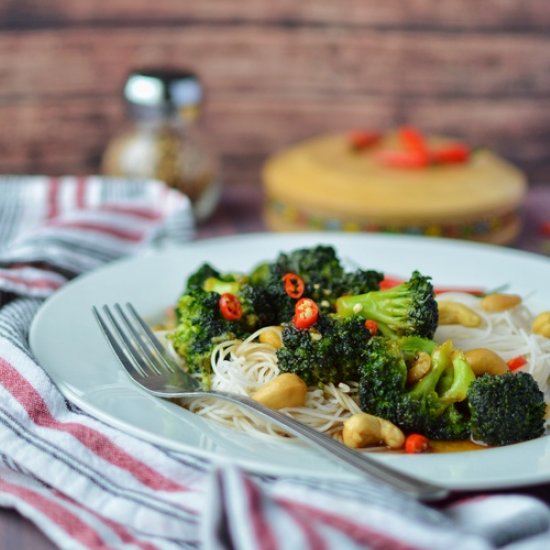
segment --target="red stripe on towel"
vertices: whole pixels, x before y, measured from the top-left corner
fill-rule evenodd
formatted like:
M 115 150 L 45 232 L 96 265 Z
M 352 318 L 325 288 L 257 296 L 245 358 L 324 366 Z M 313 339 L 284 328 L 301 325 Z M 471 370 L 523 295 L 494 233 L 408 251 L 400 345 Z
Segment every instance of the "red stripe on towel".
M 53 177 L 49 178 L 48 187 L 47 194 L 48 192 L 47 203 L 47 212 L 46 216 L 48 220 L 58 215 L 58 196 L 60 184 L 59 179 L 60 178 Z
M 187 490 L 186 487 L 165 477 L 127 453 L 102 434 L 92 428 L 78 423 L 58 421 L 50 412 L 47 404 L 33 386 L 10 364 L 0 357 L 0 379 L 5 388 L 19 401 L 35 424 L 42 427 L 58 430 L 70 434 L 92 452 L 104 460 L 128 472 L 145 485 L 153 489 L 167 491 L 178 491 Z
M 295 507 L 286 506 L 286 502 L 278 502 L 291 516 L 303 533 L 307 540 L 310 548 L 314 550 L 323 550 L 328 549 L 326 542 L 323 538 L 317 531 L 307 514 L 303 513 Z
M 140 208 L 135 206 L 131 207 L 113 204 L 105 204 L 98 209 L 107 212 L 118 213 L 131 214 L 135 216 L 154 221 L 160 220 L 163 216 L 158 210 L 154 210 L 150 208 L 144 207 Z
M 293 509 L 297 512 L 308 515 L 312 521 L 317 521 L 321 523 L 332 527 L 346 534 L 358 542 L 366 545 L 374 550 L 385 550 L 389 548 L 393 550 L 421 550 L 420 547 L 402 541 L 394 537 L 383 531 L 374 530 L 372 527 L 366 527 L 336 514 L 332 514 L 306 505 L 280 498 L 276 500 L 289 511 Z
M 60 505 L 38 493 L 29 489 L 16 485 L 10 483 L 5 480 L 0 480 L 0 490 L 10 493 L 23 500 L 48 518 L 69 535 L 90 549 L 97 548 L 108 548 L 101 537 L 90 525 L 83 521 L 77 515 L 73 514 L 66 508 Z
M 34 279 L 22 277 L 18 277 L 14 275 L 6 273 L 0 273 L 0 281 L 4 280 L 10 283 L 22 286 L 29 289 L 45 289 L 56 290 L 61 287 L 64 283 L 64 281 L 53 281 L 45 279 Z
M 71 503 L 75 506 L 81 508 L 95 517 L 101 522 L 106 525 L 125 543 L 130 543 L 135 546 L 144 550 L 158 550 L 157 546 L 137 539 L 121 524 L 102 515 L 98 512 L 89 508 L 81 503 L 77 503 L 59 491 L 55 491 L 56 496 L 60 499 Z
M 276 537 L 272 531 L 266 517 L 265 518 L 262 512 L 261 494 L 248 478 L 243 478 L 243 487 L 246 492 L 249 505 L 249 515 L 256 541 L 256 547 L 260 550 L 277 550 L 278 546 Z
M 48 227 L 59 227 L 71 229 L 76 229 L 88 231 L 93 231 L 97 233 L 101 233 L 125 240 L 135 242 L 142 240 L 144 237 L 144 232 L 127 230 L 111 226 L 98 223 L 90 222 L 57 221 L 48 223 Z
M 86 178 L 82 177 L 78 177 L 76 182 L 75 205 L 77 209 L 82 209 L 86 207 Z

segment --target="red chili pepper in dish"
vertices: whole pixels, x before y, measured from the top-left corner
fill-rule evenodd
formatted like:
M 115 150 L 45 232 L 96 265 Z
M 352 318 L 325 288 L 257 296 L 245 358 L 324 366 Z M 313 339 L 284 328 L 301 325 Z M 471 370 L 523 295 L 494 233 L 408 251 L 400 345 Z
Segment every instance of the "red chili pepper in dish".
M 377 323 L 373 320 L 369 319 L 366 319 L 364 323 L 365 328 L 369 331 L 372 336 L 375 336 L 378 332 L 378 327 Z
M 362 130 L 355 130 L 350 133 L 348 137 L 349 144 L 354 150 L 358 151 L 363 150 L 372 146 L 379 142 L 381 138 L 381 133 L 370 132 Z
M 295 304 L 295 313 L 293 319 L 294 325 L 299 329 L 306 329 L 312 326 L 317 321 L 319 313 L 319 309 L 315 301 L 309 298 L 302 298 Z
M 220 311 L 223 317 L 227 320 L 237 320 L 241 318 L 242 314 L 242 308 L 241 304 L 239 300 L 234 294 L 230 293 L 225 293 L 220 296 L 219 301 L 219 305 Z
M 509 369 L 513 371 L 518 369 L 522 367 L 527 364 L 527 360 L 522 356 L 517 356 L 513 358 L 512 358 L 507 361 L 507 365 Z
M 471 287 L 449 286 L 438 286 L 434 288 L 434 294 L 440 294 L 448 292 L 458 292 L 470 294 L 474 296 L 483 296 L 487 294 L 487 290 L 480 287 Z M 406 281 L 406 279 L 400 278 L 395 276 L 385 275 L 382 281 L 380 282 L 379 287 L 382 290 L 390 289 Z
M 416 454 L 425 452 L 430 450 L 429 439 L 421 434 L 414 433 L 407 436 L 405 442 L 405 452 L 409 454 Z
M 384 276 L 384 277 L 380 283 L 379 282 L 379 286 L 380 290 L 384 290 L 392 288 L 396 286 L 397 286 L 405 281 L 405 279 L 393 276 L 385 275 Z
M 430 153 L 431 161 L 436 164 L 463 163 L 469 159 L 470 153 L 470 149 L 464 144 L 458 143 L 431 150 Z
M 400 142 L 404 149 L 408 151 L 420 152 L 426 154 L 428 149 L 425 138 L 420 131 L 413 127 L 408 126 L 398 129 L 398 138 Z
M 429 155 L 427 151 L 415 150 L 385 150 L 379 152 L 377 156 L 378 160 L 383 164 L 389 167 L 406 169 L 423 168 L 429 164 Z
M 283 278 L 284 289 L 287 295 L 292 298 L 296 299 L 300 298 L 303 294 L 305 289 L 305 284 L 301 277 L 293 273 L 289 272 L 284 275 Z

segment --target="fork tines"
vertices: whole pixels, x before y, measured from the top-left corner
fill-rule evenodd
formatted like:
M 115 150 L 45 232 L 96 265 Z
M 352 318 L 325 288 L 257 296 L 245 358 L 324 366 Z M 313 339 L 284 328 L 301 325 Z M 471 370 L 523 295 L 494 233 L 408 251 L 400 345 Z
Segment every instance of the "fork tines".
M 167 352 L 147 324 L 139 315 L 131 303 L 126 303 L 124 307 L 117 303 L 111 308 L 105 304 L 102 308 L 103 316 L 95 305 L 92 309 L 97 321 L 114 352 L 127 370 L 132 374 L 137 373 L 144 377 L 156 374 L 161 374 L 167 371 L 174 372 L 175 368 L 167 355 Z

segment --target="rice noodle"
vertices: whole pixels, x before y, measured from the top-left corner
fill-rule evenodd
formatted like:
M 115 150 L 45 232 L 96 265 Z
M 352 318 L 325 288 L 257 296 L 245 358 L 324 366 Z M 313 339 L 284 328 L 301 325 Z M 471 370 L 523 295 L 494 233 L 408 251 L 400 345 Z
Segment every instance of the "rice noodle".
M 218 344 L 211 355 L 212 378 L 212 389 L 245 395 L 249 395 L 280 374 L 277 364 L 276 350 L 272 345 L 258 341 L 260 334 L 271 329 L 266 327 L 259 330 L 243 341 L 233 340 Z M 360 411 L 357 401 L 357 383 L 337 385 L 328 384 L 321 388 L 315 387 L 308 389 L 305 406 L 279 409 L 283 412 L 321 431 L 339 438 L 344 419 Z M 213 398 L 199 398 L 188 404 L 189 410 L 206 418 L 217 421 L 226 426 L 259 436 L 276 436 L 287 435 L 279 427 L 236 405 Z

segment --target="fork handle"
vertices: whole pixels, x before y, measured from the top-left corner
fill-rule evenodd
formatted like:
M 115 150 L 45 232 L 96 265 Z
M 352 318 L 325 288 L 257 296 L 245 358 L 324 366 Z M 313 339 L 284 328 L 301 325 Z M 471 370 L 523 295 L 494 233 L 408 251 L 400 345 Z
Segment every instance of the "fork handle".
M 185 393 L 185 397 L 204 397 L 213 396 L 240 405 L 253 410 L 260 415 L 275 422 L 292 434 L 312 443 L 326 452 L 333 455 L 363 473 L 381 480 L 398 490 L 422 501 L 431 501 L 440 500 L 448 496 L 449 491 L 445 488 L 408 475 L 382 463 L 368 455 L 360 453 L 347 447 L 339 442 L 289 416 L 268 408 L 245 396 L 219 391 L 202 391 L 198 390 L 191 395 Z

